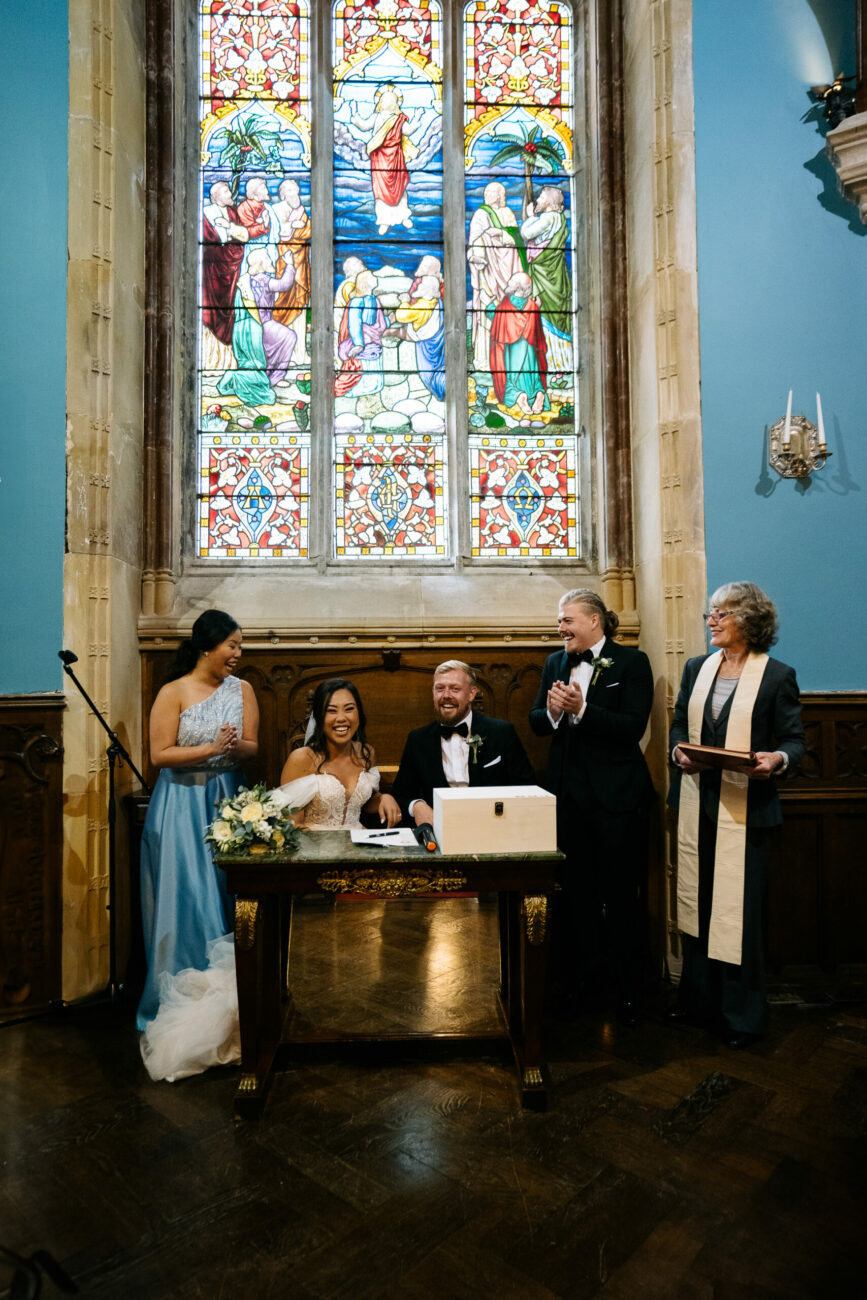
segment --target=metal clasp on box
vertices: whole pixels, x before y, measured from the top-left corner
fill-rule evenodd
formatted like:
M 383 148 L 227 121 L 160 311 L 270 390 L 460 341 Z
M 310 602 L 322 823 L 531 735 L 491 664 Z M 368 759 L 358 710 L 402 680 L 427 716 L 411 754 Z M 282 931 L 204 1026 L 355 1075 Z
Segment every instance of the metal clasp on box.
M 504 811 L 504 803 L 500 800 L 496 800 L 494 806 L 494 812 L 495 816 L 502 816 Z

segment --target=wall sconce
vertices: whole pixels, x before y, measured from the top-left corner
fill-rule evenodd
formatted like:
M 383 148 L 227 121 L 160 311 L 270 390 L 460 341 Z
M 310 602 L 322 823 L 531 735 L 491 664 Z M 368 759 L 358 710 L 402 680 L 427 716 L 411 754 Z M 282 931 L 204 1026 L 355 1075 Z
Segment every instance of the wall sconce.
M 818 103 L 823 104 L 822 113 L 832 130 L 841 124 L 843 120 L 855 113 L 855 89 L 844 84 L 855 81 L 855 75 L 845 76 L 838 74 L 831 85 L 815 85 L 810 87 L 809 94 Z
M 821 469 L 832 454 L 826 445 L 820 395 L 816 393 L 817 407 L 817 425 L 813 425 L 804 415 L 791 416 L 792 390 L 789 390 L 786 416 L 772 425 L 769 431 L 769 464 L 783 478 L 805 479 L 815 470 Z

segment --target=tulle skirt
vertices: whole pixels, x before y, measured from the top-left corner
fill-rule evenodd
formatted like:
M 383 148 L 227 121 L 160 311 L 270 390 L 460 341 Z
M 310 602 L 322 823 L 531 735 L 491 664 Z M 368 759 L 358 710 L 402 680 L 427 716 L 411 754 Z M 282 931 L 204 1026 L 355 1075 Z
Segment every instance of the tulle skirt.
M 152 1079 L 172 1082 L 204 1071 L 214 1065 L 234 1064 L 240 1061 L 240 1039 L 233 934 L 228 934 L 210 942 L 207 949 L 208 965 L 204 970 L 188 968 L 172 975 L 164 971 L 159 978 L 159 1010 L 141 1037 L 140 1044 L 143 1061 Z

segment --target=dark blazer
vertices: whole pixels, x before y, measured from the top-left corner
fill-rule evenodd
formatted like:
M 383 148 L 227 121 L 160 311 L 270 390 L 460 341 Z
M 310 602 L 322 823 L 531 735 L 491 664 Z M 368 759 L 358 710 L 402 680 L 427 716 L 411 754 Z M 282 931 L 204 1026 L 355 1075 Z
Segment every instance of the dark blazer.
M 511 723 L 474 712 L 472 719 L 472 734 L 482 736 L 474 764 L 472 750 L 469 756 L 468 771 L 470 786 L 518 785 L 535 784 L 535 776 L 517 732 Z M 443 767 L 440 724 L 436 721 L 410 732 L 406 742 L 399 769 L 392 790 L 404 814 L 408 817 L 408 804 L 419 798 L 432 805 L 434 789 L 448 786 Z
M 784 751 L 789 757 L 788 777 L 794 772 L 804 752 L 804 735 L 796 675 L 792 668 L 770 657 L 753 708 L 750 747 L 755 751 Z M 782 814 L 775 779 L 749 781 L 747 824 L 752 827 L 771 827 L 781 824 Z M 708 655 L 688 659 L 685 666 L 669 738 L 669 757 L 677 744 L 688 741 L 688 703 L 698 674 Z M 727 724 L 736 689 L 725 704 L 716 722 L 712 719 L 710 691 L 705 706 L 700 743 L 724 747 Z M 715 770 L 700 774 L 700 791 L 702 808 L 711 819 L 717 821 L 721 772 Z M 670 806 L 678 808 L 682 775 L 681 769 L 674 764 L 668 801 Z
M 601 671 L 587 691 L 585 713 L 576 727 L 569 724 L 565 714 L 557 728 L 553 728 L 547 715 L 547 694 L 554 681 L 569 682 L 570 669 L 566 653 L 561 651 L 549 656 L 543 668 L 540 686 L 530 717 L 531 728 L 537 736 L 551 735 L 547 785 L 557 795 L 568 793 L 579 802 L 593 800 L 608 811 L 633 813 L 653 799 L 653 785 L 639 744 L 648 723 L 653 699 L 653 677 L 649 660 L 643 652 L 606 638 L 600 657 L 612 659 L 612 666 Z

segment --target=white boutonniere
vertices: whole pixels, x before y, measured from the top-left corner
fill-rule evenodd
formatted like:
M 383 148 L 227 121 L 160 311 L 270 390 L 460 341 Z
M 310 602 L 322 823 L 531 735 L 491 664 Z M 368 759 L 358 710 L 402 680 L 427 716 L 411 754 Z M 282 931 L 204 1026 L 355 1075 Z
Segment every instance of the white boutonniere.
M 604 669 L 610 668 L 613 664 L 613 659 L 605 657 L 594 657 L 591 662 L 591 667 L 593 671 L 590 686 L 594 686 L 598 678 Z
M 471 762 L 475 765 L 477 761 L 479 749 L 484 742 L 484 737 L 478 734 L 473 734 L 467 737 L 467 742 L 471 752 Z

